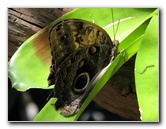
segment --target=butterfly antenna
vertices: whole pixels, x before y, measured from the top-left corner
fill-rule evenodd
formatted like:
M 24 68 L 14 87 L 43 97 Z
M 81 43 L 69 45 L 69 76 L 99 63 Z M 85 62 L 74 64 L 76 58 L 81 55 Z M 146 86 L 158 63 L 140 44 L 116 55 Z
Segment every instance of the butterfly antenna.
M 120 19 L 118 20 L 118 24 L 115 32 L 114 19 L 114 15 L 112 7 L 111 9 L 112 16 L 113 28 L 114 39 L 114 41 L 118 30 L 118 29 L 120 21 Z
M 120 20 L 119 18 L 116 30 L 114 34 L 114 41 L 118 30 L 118 29 L 120 21 Z
M 117 54 L 118 49 L 119 41 L 115 39 L 118 28 L 120 20 L 118 20 L 118 24 L 115 32 L 114 21 L 114 17 L 113 8 L 111 8 L 112 18 L 113 26 L 113 30 L 114 38 L 113 43 L 114 47 L 112 48 L 112 52 L 111 57 L 112 55 L 112 61 L 114 59 Z
M 115 39 L 115 31 L 114 24 L 114 20 L 113 9 L 111 8 L 112 17 L 113 27 L 114 41 Z

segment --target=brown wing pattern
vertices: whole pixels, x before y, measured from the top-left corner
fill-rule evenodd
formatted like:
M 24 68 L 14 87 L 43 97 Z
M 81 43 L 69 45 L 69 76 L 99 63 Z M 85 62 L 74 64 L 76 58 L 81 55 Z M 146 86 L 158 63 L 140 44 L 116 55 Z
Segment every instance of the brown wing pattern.
M 71 115 L 75 113 L 79 110 L 78 107 L 80 101 L 89 83 L 95 75 L 95 74 L 106 66 L 107 66 L 111 59 L 113 55 L 112 54 L 112 50 L 116 51 L 115 46 L 108 35 L 105 30 L 93 23 L 84 20 L 78 19 L 69 19 L 58 22 L 50 29 L 49 40 L 51 49 L 52 59 L 52 64 L 50 67 L 50 74 L 48 78 L 48 84 L 50 85 L 55 84 L 54 91 L 54 97 L 59 98 L 55 104 L 56 109 L 62 108 L 60 113 L 65 116 Z

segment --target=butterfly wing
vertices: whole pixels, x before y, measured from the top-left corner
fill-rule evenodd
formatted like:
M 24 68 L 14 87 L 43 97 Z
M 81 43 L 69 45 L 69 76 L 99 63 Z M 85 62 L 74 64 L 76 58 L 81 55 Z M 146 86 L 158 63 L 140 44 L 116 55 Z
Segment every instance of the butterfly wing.
M 54 91 L 54 96 L 58 98 L 57 102 L 55 104 L 56 109 L 62 108 L 61 113 L 62 115 L 67 116 L 74 114 L 78 111 L 78 106 L 82 98 L 86 91 L 87 86 L 94 76 L 109 63 L 112 57 L 112 50 L 114 46 L 109 36 L 103 29 L 96 25 L 90 22 L 78 19 L 69 19 L 60 22 L 51 28 L 49 38 L 51 50 L 52 58 L 52 64 L 50 68 L 50 74 L 48 80 L 50 84 L 55 84 Z

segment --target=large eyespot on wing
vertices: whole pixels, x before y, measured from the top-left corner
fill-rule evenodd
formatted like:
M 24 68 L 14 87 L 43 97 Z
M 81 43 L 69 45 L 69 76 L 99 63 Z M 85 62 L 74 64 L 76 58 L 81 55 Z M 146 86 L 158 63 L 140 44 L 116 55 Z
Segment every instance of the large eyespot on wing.
M 85 90 L 88 84 L 89 84 L 90 78 L 89 74 L 86 72 L 84 73 L 82 73 L 75 79 L 73 87 L 73 92 L 76 93 L 83 93 Z

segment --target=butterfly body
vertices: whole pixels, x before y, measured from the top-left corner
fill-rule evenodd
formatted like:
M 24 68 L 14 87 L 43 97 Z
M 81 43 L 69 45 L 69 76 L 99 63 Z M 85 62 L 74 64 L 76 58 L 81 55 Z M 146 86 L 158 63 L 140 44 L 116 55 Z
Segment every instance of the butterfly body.
M 48 79 L 48 84 L 50 85 L 55 84 L 54 91 L 54 96 L 58 98 L 57 102 L 55 104 L 56 109 L 62 108 L 61 114 L 65 116 L 69 116 L 75 113 L 79 110 L 78 106 L 82 98 L 85 93 L 89 83 L 96 74 L 102 69 L 107 66 L 113 57 L 114 57 L 118 47 L 114 45 L 109 36 L 102 28 L 90 22 L 84 20 L 78 19 L 68 19 L 59 22 L 54 25 L 50 30 L 49 36 L 50 48 L 51 46 L 52 63 L 50 69 L 50 73 Z

